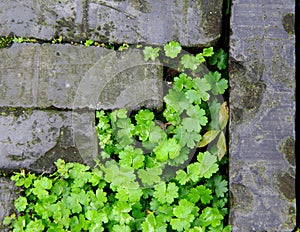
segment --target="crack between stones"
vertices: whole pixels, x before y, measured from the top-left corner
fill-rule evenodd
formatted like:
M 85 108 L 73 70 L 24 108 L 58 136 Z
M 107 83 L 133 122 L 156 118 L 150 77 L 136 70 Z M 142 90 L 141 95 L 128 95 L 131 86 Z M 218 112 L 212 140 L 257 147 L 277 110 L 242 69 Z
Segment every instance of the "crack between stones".
M 84 37 L 87 38 L 88 38 L 89 32 L 88 16 L 89 4 L 89 0 L 82 0 L 83 9 L 82 16 L 82 24 L 83 28 L 82 26 L 83 31 L 82 32 Z
M 300 229 L 300 158 L 299 154 L 300 150 L 300 146 L 299 141 L 297 143 L 297 135 L 299 135 L 299 119 L 300 117 L 299 110 L 297 110 L 297 106 L 299 106 L 300 98 L 299 94 L 296 94 L 296 106 L 295 127 L 296 129 L 295 134 L 296 134 L 295 138 L 296 138 L 295 145 L 295 149 L 296 171 L 296 187 L 295 185 L 296 193 L 296 226 L 294 230 L 295 231 L 297 231 L 297 228 Z M 295 92 L 300 89 L 300 82 L 298 77 L 300 76 L 300 67 L 299 69 L 300 63 L 300 25 L 299 21 L 300 17 L 300 0 L 296 0 L 295 13 L 295 27 L 296 49 L 296 64 L 295 68 L 296 72 L 296 90 Z

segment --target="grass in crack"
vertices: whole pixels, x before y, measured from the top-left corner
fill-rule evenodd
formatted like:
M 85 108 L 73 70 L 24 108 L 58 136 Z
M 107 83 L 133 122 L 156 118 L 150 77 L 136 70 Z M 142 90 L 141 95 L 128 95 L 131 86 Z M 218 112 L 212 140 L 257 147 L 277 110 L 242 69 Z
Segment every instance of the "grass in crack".
M 228 86 L 226 78 L 217 69 L 224 70 L 224 61 L 215 56 L 213 48 L 204 49 L 203 52 L 195 55 L 183 54 L 179 43 L 171 41 L 162 49 L 144 48 L 145 60 L 154 60 L 164 56 L 168 59 L 175 59 L 179 62 L 176 75 L 172 81 L 172 86 L 164 97 L 165 109 L 160 113 L 155 113 L 148 109 L 142 109 L 129 116 L 126 108 L 109 112 L 100 110 L 96 112 L 97 122 L 96 128 L 100 146 L 102 150 L 94 168 L 77 163 L 67 163 L 60 159 L 56 162 L 57 171 L 50 175 L 38 175 L 22 171 L 13 175 L 12 179 L 21 190 L 19 198 L 15 200 L 16 213 L 6 217 L 3 223 L 16 231 L 160 231 L 217 231 L 229 232 L 232 228 L 226 222 L 228 194 L 227 179 L 220 171 L 220 167 L 226 163 L 226 143 L 223 131 L 226 127 L 228 120 L 228 111 L 225 104 L 217 98 L 224 93 Z M 203 76 L 196 76 L 198 68 L 205 63 L 209 63 L 217 67 Z M 188 71 L 196 75 L 190 77 Z

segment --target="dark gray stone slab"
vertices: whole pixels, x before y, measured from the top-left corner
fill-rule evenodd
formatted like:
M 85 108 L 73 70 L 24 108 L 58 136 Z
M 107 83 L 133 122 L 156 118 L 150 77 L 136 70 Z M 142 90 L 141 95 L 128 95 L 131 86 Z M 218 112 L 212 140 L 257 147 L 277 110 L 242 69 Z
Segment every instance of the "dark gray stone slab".
M 272 0 L 259 1 L 255 0 L 234 0 L 232 7 L 231 27 L 232 33 L 230 40 L 230 114 L 231 118 L 230 127 L 230 183 L 231 199 L 230 222 L 233 228 L 233 232 L 263 231 L 274 232 L 292 231 L 296 225 L 295 206 L 295 155 L 294 150 L 295 134 L 295 38 L 293 30 L 294 20 L 294 1 Z
M 183 45 L 187 46 L 198 45 L 210 45 L 220 38 L 221 33 L 222 13 L 222 0 L 180 1 L 176 0 L 158 1 L 153 0 L 143 1 L 130 0 L 128 1 L 107 1 L 91 0 L 89 4 L 88 12 L 89 30 L 90 37 L 96 40 L 104 40 L 116 43 L 122 43 L 124 42 L 134 44 L 139 43 L 164 44 L 171 40 L 177 40 Z
M 31 37 L 50 40 L 62 35 L 65 40 L 76 41 L 85 40 L 89 38 L 102 42 L 119 43 L 124 42 L 134 44 L 140 43 L 157 44 L 161 45 L 171 40 L 177 40 L 183 45 L 187 46 L 200 45 L 209 45 L 214 43 L 220 38 L 222 26 L 222 0 L 197 0 L 183 1 L 173 0 L 161 1 L 151 0 L 139 1 L 135 0 L 123 1 L 115 0 L 111 1 L 107 0 L 78 0 L 74 1 L 66 0 L 57 1 L 53 0 L 49 1 L 41 0 L 2 0 L 0 3 L 0 36 L 11 34 L 24 37 Z
M 2 223 L 2 222 L 4 218 L 12 213 L 14 213 L 14 207 L 13 202 L 17 197 L 16 192 L 17 194 L 18 189 L 14 184 L 14 182 L 12 181 L 7 177 L 0 176 L 0 231 L 3 232 L 9 232 L 9 231 Z
M 86 22 L 84 14 L 86 5 L 84 0 L 78 0 L 74 1 L 66 0 L 55 1 L 35 0 L 2 0 L 0 3 L 0 35 L 7 35 L 12 33 L 15 35 L 22 37 L 31 37 L 50 40 L 61 35 L 63 35 L 65 39 L 67 38 L 75 40 L 86 39 L 85 27 Z
M 0 49 L 0 107 L 47 108 L 53 106 L 57 108 L 68 109 L 88 108 L 93 109 L 112 109 L 126 107 L 132 109 L 137 109 L 143 106 L 150 108 L 160 108 L 162 105 L 162 71 L 163 67 L 161 65 L 144 62 L 142 51 L 135 49 L 131 49 L 121 52 L 117 52 L 104 48 L 66 45 L 34 44 L 15 44 L 10 48 Z
M 0 121 L 0 170 L 8 172 L 21 169 L 25 169 L 36 172 L 45 173 L 53 172 L 55 170 L 54 163 L 58 158 L 62 158 L 67 161 L 71 161 L 85 163 L 91 165 L 93 164 L 93 159 L 98 155 L 98 141 L 96 137 L 95 126 L 95 111 L 83 111 L 79 112 L 71 111 L 37 110 L 12 109 L 4 108 L 0 108 L 1 112 Z

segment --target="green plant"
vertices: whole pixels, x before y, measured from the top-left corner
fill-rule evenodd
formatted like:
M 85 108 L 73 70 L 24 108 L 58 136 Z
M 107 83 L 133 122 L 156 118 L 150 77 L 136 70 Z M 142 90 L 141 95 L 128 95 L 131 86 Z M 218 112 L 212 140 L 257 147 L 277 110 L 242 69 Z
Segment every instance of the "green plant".
M 148 46 L 146 46 L 143 51 L 145 59 L 145 61 L 148 61 L 150 58 L 153 62 L 159 55 L 160 48 L 155 48 Z
M 10 46 L 13 42 L 12 38 L 8 37 L 0 37 L 0 48 L 4 48 Z
M 57 39 L 55 37 L 52 41 L 53 44 L 61 43 L 63 40 L 63 38 L 61 34 Z
M 214 54 L 210 60 L 210 64 L 213 65 L 217 65 L 218 69 L 222 70 L 225 69 L 226 69 L 228 60 L 228 54 L 224 52 L 224 51 L 222 48 L 220 49 Z
M 118 49 L 119 51 L 128 50 L 129 49 L 129 45 L 125 43 L 123 44 L 121 46 L 120 45 Z
M 109 112 L 101 110 L 96 112 L 97 123 L 96 128 L 100 146 L 102 150 L 94 168 L 77 163 L 66 163 L 60 159 L 56 163 L 57 171 L 48 176 L 22 172 L 13 174 L 12 178 L 20 188 L 21 196 L 15 200 L 15 206 L 18 213 L 5 218 L 4 223 L 15 231 L 156 231 L 206 231 L 231 232 L 231 226 L 225 224 L 225 218 L 228 213 L 227 204 L 228 195 L 227 182 L 220 172 L 220 165 L 225 162 L 223 158 L 227 149 L 223 132 L 228 120 L 228 114 L 225 103 L 219 102 L 217 96 L 223 93 L 227 87 L 227 80 L 217 70 L 202 77 L 192 77 L 183 72 L 174 77 L 173 86 L 164 98 L 166 108 L 158 115 L 148 109 L 142 109 L 130 116 L 125 108 Z M 192 65 L 184 63 L 184 69 L 197 66 L 213 57 L 213 48 L 208 48 L 194 57 L 198 61 Z M 170 58 L 182 57 L 178 43 L 170 43 L 163 51 Z M 144 47 L 145 60 L 154 60 L 160 56 L 158 48 Z M 198 146 L 205 147 L 214 140 L 206 134 L 213 130 L 217 131 L 215 138 L 219 135 L 218 143 L 205 150 L 199 150 L 194 156 L 194 151 Z
M 169 43 L 164 46 L 165 55 L 168 57 L 172 58 L 176 58 L 180 52 L 181 52 L 182 48 L 179 43 L 174 41 L 170 41 Z
M 13 41 L 15 43 L 29 43 L 27 42 L 32 43 L 34 43 L 38 41 L 35 39 L 28 38 L 18 37 L 14 36 Z
M 88 40 L 86 40 L 84 44 L 86 46 L 90 46 L 94 44 L 94 41 L 90 39 Z

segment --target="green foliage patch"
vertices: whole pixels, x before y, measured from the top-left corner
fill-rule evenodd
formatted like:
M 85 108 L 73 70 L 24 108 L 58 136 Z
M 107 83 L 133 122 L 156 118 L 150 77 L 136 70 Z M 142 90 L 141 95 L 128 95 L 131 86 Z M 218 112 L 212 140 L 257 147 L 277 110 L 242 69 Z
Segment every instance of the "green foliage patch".
M 0 37 L 0 48 L 4 48 L 9 46 L 13 43 L 13 39 L 9 37 Z
M 98 231 L 151 231 L 155 232 L 174 231 L 202 232 L 206 231 L 231 232 L 231 226 L 226 224 L 228 194 L 227 181 L 220 171 L 220 165 L 225 164 L 226 144 L 224 130 L 228 121 L 228 111 L 225 103 L 218 100 L 218 96 L 224 93 L 228 86 L 224 73 L 216 70 L 223 70 L 226 63 L 219 53 L 214 53 L 213 48 L 207 48 L 197 55 L 183 54 L 179 43 L 172 41 L 161 49 L 147 46 L 143 49 L 145 61 L 154 60 L 162 56 L 168 59 L 177 59 L 179 73 L 174 79 L 172 86 L 164 98 L 165 108 L 160 114 L 147 109 L 142 109 L 130 116 L 126 109 L 120 109 L 110 112 L 101 110 L 96 112 L 97 123 L 96 128 L 101 152 L 94 168 L 78 163 L 67 163 L 60 159 L 55 162 L 57 169 L 52 175 L 38 175 L 22 171 L 13 175 L 12 179 L 21 190 L 20 195 L 14 202 L 17 213 L 5 218 L 3 223 L 15 231 Z M 190 76 L 189 72 L 196 74 L 201 64 L 209 64 L 215 66 L 215 70 L 209 72 L 203 76 Z M 85 45 L 89 46 L 93 41 Z

